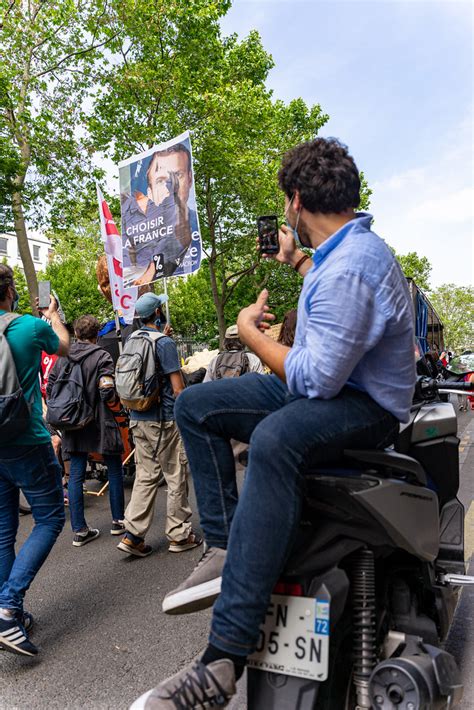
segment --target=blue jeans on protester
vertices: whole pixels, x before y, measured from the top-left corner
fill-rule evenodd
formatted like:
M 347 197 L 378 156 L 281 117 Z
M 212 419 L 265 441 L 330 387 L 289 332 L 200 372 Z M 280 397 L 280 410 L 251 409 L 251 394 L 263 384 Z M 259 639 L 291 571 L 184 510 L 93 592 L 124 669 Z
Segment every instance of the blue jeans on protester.
M 8 447 L 0 447 L 0 607 L 22 612 L 24 595 L 48 555 L 64 525 L 65 519 L 61 468 L 58 463 L 51 444 Z M 31 508 L 35 526 L 16 556 L 15 543 L 19 522 L 19 493 L 21 488 Z
M 77 532 L 87 529 L 84 512 L 83 484 L 85 480 L 88 453 L 71 453 L 70 458 L 70 474 L 68 486 L 68 496 L 72 531 Z M 108 472 L 110 506 L 113 520 L 124 520 L 124 498 L 122 461 L 120 455 L 102 455 Z
M 247 657 L 256 647 L 260 625 L 264 619 L 271 592 L 283 569 L 291 551 L 299 524 L 303 494 L 304 474 L 309 462 L 314 465 L 337 459 L 345 448 L 372 448 L 390 441 L 398 430 L 397 420 L 363 392 L 346 387 L 332 400 L 310 399 L 292 396 L 285 385 L 277 377 L 251 373 L 237 379 L 223 379 L 191 387 L 180 394 L 175 405 L 176 419 L 182 435 L 193 478 L 203 531 L 208 545 L 227 549 L 221 593 L 214 606 L 210 642 L 222 651 Z M 242 491 L 238 498 L 231 438 L 250 444 L 249 459 Z

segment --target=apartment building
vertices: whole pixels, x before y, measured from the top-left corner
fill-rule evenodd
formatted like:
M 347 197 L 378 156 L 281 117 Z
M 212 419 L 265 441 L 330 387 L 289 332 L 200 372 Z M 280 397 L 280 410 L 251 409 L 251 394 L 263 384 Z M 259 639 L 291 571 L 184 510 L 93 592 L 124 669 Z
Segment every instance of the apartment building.
M 52 253 L 51 243 L 40 231 L 31 230 L 28 235 L 28 239 L 31 253 L 36 271 L 44 271 L 50 260 Z M 23 268 L 18 247 L 17 238 L 14 233 L 0 233 L 0 262 L 6 258 L 8 265 L 12 267 L 16 266 Z

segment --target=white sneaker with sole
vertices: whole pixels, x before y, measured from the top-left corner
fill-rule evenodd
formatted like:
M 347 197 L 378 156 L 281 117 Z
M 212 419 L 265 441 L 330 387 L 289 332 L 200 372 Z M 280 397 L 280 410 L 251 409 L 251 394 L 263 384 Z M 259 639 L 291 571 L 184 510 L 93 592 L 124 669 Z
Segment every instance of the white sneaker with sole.
M 162 607 L 164 612 L 171 615 L 190 613 L 211 607 L 221 590 L 222 572 L 226 557 L 226 550 L 210 546 L 204 553 L 200 561 L 191 574 L 184 582 L 165 596 Z

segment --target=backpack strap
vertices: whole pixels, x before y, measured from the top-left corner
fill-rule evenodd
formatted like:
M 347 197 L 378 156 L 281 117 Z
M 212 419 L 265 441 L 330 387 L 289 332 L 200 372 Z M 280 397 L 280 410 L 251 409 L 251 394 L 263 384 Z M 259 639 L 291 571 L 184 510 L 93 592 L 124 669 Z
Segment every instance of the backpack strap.
M 154 342 L 158 340 L 163 337 L 169 337 L 159 331 L 150 331 L 141 329 L 133 332 L 129 337 L 129 339 L 134 338 L 139 338 L 149 339 Z
M 169 337 L 159 331 L 155 332 L 157 333 L 153 332 L 146 331 L 149 335 L 151 339 L 153 342 L 157 342 L 160 338 L 167 337 Z
M 12 321 L 16 319 L 21 317 L 21 315 L 13 312 L 9 312 L 0 316 L 0 335 L 4 334 L 6 330 Z

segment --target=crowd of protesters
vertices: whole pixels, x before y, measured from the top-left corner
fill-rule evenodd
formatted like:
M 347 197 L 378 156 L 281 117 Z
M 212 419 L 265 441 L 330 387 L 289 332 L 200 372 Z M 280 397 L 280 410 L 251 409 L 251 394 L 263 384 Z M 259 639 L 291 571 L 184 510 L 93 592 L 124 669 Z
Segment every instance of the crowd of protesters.
M 265 373 L 263 363 L 239 341 L 237 325 L 226 328 L 223 351 L 197 372 L 196 377 L 184 376 L 177 348 L 163 310 L 167 297 L 149 292 L 141 296 L 136 303 L 136 328 L 129 336 L 140 344 L 143 339 L 152 341 L 159 384 L 159 398 L 146 410 L 126 409 L 127 430 L 132 444 L 135 473 L 131 497 L 125 510 L 123 461 L 124 447 L 116 412 L 124 413 L 115 385 L 115 363 L 111 355 L 97 343 L 101 325 L 95 317 L 87 314 L 76 319 L 69 333 L 54 296 L 48 309 L 38 309 L 41 318 L 14 314 L 17 297 L 12 269 L 0 264 L 0 338 L 6 338 L 30 414 L 23 434 L 0 446 L 0 483 L 3 508 L 9 510 L 9 521 L 1 520 L 0 569 L 0 647 L 25 655 L 36 655 L 37 649 L 28 636 L 34 619 L 23 607 L 23 597 L 62 529 L 65 521 L 61 492 L 69 509 L 73 547 L 81 547 L 100 537 L 100 530 L 86 522 L 84 508 L 84 487 L 91 456 L 98 457 L 106 468 L 111 516 L 110 535 L 121 536 L 117 549 L 135 557 L 146 557 L 154 551 L 144 540 L 153 522 L 156 497 L 163 476 L 167 485 L 167 506 L 165 528 L 170 553 L 183 552 L 202 545 L 203 537 L 191 528 L 192 511 L 188 501 L 189 467 L 174 415 L 174 401 L 188 384 L 242 375 L 248 372 Z M 87 407 L 81 425 L 73 428 L 61 427 L 57 420 L 68 405 L 61 398 L 61 382 L 77 378 L 77 367 L 80 371 L 82 394 Z M 14 514 L 20 489 L 26 497 L 36 525 L 17 557 L 14 552 L 17 524 Z

